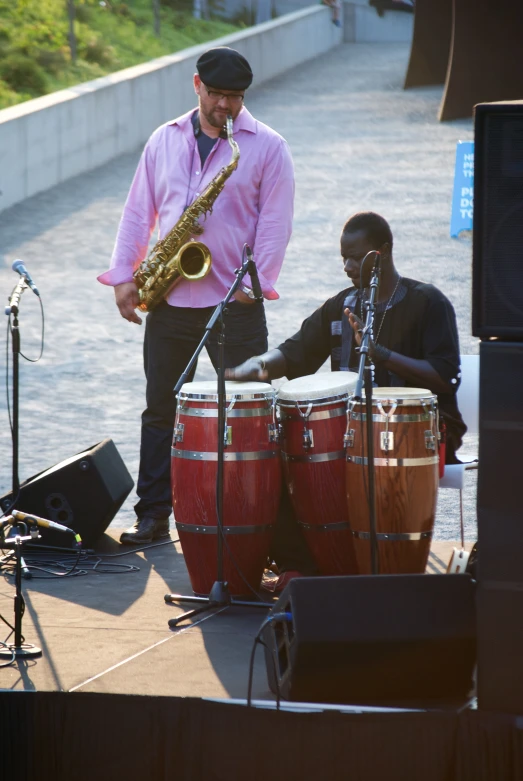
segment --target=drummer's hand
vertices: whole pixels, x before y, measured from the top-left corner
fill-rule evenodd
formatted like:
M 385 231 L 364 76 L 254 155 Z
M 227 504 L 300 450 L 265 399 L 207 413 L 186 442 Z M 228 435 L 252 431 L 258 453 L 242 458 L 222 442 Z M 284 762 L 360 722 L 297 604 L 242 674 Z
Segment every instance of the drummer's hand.
M 269 378 L 269 374 L 267 370 L 264 366 L 263 360 L 259 357 L 253 357 L 236 367 L 225 370 L 225 379 L 229 380 L 244 381 L 267 381 Z
M 362 321 L 352 312 L 347 308 L 345 308 L 344 311 L 345 316 L 347 317 L 352 328 L 354 332 L 356 343 L 359 346 L 362 340 L 362 333 L 364 325 Z
M 122 317 L 131 322 L 141 324 L 142 320 L 134 310 L 137 308 L 140 302 L 138 291 L 135 282 L 126 282 L 115 286 L 114 288 L 116 303 Z

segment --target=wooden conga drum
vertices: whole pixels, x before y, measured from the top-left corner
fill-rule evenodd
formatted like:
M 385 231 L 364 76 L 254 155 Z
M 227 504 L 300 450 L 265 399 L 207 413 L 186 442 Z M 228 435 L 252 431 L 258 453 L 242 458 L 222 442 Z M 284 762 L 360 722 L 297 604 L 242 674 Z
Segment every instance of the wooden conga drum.
M 223 576 L 232 595 L 252 596 L 250 589 L 258 590 L 268 554 L 272 531 L 276 520 L 281 490 L 281 465 L 275 414 L 275 391 L 268 383 L 253 383 L 226 382 L 226 405 L 227 442 L 224 454 L 223 487 Z M 173 440 L 171 466 L 172 497 L 175 521 L 193 590 L 196 594 L 208 595 L 217 576 L 217 475 L 218 397 L 216 381 L 184 383 L 179 393 Z
M 380 574 L 397 573 L 424 573 L 427 564 L 435 518 L 439 475 L 437 398 L 429 390 L 414 388 L 380 388 L 373 388 L 373 433 L 375 478 L 376 524 Z M 346 482 L 348 510 L 359 574 L 371 573 L 367 443 L 365 401 L 364 397 L 361 402 L 349 401 L 346 459 Z
M 281 446 L 284 475 L 297 521 L 301 528 L 310 551 L 321 575 L 337 575 L 354 574 L 356 569 L 346 501 L 344 440 L 348 399 L 356 384 L 358 374 L 351 372 L 322 372 L 292 380 L 282 385 L 278 393 L 277 404 L 281 427 Z

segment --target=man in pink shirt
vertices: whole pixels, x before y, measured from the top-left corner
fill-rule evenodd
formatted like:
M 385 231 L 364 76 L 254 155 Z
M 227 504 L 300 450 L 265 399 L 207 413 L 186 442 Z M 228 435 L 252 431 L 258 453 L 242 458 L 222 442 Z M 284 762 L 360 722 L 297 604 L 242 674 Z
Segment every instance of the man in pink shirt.
M 114 286 L 116 303 L 123 318 L 137 324 L 142 322 L 135 310 L 140 300 L 132 273 L 147 254 L 149 242 L 156 223 L 162 239 L 220 170 L 230 162 L 231 152 L 223 127 L 229 114 L 233 119 L 233 132 L 240 149 L 240 161 L 213 206 L 212 213 L 200 220 L 204 233 L 196 238 L 206 244 L 212 255 L 212 271 L 200 281 L 182 280 L 146 318 L 144 343 L 144 365 L 146 377 L 146 407 L 143 414 L 135 525 L 121 535 L 122 544 L 145 544 L 168 534 L 171 509 L 170 472 L 170 452 L 176 405 L 173 389 L 198 345 L 215 306 L 224 298 L 235 278 L 234 272 L 241 264 L 244 243 L 252 247 L 264 298 L 278 299 L 275 287 L 292 229 L 294 186 L 293 164 L 287 143 L 280 135 L 256 119 L 244 108 L 244 95 L 253 78 L 249 63 L 241 54 L 227 47 L 218 47 L 205 52 L 198 60 L 194 83 L 199 107 L 155 130 L 144 148 L 123 212 L 109 270 L 97 278 L 101 283 Z M 267 329 L 263 304 L 254 301 L 248 275 L 244 286 L 237 291 L 225 314 L 225 367 L 233 367 L 267 350 Z M 216 369 L 218 356 L 217 334 L 212 333 L 206 348 Z

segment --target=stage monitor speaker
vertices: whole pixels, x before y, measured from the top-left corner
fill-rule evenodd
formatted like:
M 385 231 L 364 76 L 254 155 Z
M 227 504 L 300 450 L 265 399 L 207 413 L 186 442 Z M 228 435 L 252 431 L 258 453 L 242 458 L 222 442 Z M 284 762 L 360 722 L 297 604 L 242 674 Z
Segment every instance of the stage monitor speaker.
M 291 581 L 271 610 L 271 617 L 263 631 L 267 674 L 271 690 L 285 699 L 306 702 L 338 703 L 388 707 L 424 707 L 465 702 L 472 693 L 476 654 L 475 602 L 475 581 L 465 575 L 392 575 L 298 578 Z
M 105 440 L 33 476 L 21 484 L 19 496 L 15 504 L 15 509 L 36 515 L 71 528 L 81 536 L 83 547 L 92 547 L 108 526 L 135 484 L 111 438 Z M 51 529 L 39 528 L 42 544 L 68 548 L 74 547 L 75 541 L 73 535 Z M 4 512 L 8 511 L 13 498 L 10 492 L 0 499 L 0 506 Z
M 478 104 L 475 108 L 473 254 L 473 294 L 472 327 L 474 335 L 483 338 L 497 337 L 508 340 L 523 340 L 523 101 Z

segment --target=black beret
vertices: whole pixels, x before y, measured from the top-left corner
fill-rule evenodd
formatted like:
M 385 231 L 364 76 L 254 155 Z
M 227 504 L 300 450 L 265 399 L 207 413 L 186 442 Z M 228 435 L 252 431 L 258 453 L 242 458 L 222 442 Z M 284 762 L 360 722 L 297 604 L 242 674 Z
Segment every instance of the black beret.
M 251 68 L 247 60 L 237 51 L 228 47 L 216 47 L 205 52 L 198 60 L 196 65 L 199 76 L 204 84 L 217 89 L 238 90 L 247 89 L 252 82 L 253 76 Z

